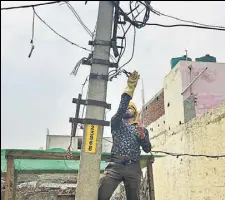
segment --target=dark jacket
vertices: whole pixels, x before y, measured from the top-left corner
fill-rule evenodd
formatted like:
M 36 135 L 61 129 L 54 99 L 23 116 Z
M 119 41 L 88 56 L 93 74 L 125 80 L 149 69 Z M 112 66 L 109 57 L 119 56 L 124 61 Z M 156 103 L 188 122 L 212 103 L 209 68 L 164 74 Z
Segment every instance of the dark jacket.
M 130 158 L 135 161 L 139 161 L 140 159 L 140 152 L 141 154 L 140 146 L 142 147 L 143 151 L 147 153 L 151 151 L 151 145 L 150 143 L 148 130 L 145 128 L 144 132 L 145 134 L 145 138 L 141 140 L 138 133 L 136 129 L 136 124 L 130 124 L 123 120 L 123 117 L 127 110 L 131 98 L 128 94 L 124 93 L 123 95 L 122 93 L 120 104 L 118 109 L 115 115 L 112 117 L 111 122 L 111 131 L 113 140 L 113 144 L 111 152 L 112 152 L 112 154 L 131 157 Z

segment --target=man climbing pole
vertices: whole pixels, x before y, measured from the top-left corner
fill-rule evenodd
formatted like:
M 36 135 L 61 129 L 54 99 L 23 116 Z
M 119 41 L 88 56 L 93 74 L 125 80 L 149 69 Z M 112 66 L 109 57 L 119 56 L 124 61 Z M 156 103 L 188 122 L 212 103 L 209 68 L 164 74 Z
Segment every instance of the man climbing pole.
M 112 117 L 111 122 L 111 131 L 113 140 L 113 144 L 111 152 L 112 153 L 112 157 L 108 165 L 105 170 L 104 176 L 101 180 L 100 183 L 98 196 L 98 200 L 109 200 L 115 190 L 119 184 L 123 181 L 125 188 L 127 200 L 139 200 L 141 178 L 142 172 L 140 165 L 140 152 L 141 154 L 140 145 L 146 153 L 151 152 L 151 145 L 149 139 L 149 134 L 146 128 L 142 127 L 140 123 L 138 123 L 138 112 L 137 108 L 133 102 L 130 102 L 133 96 L 139 78 L 139 74 L 135 71 L 128 76 L 127 86 L 122 94 L 119 107 L 116 114 Z

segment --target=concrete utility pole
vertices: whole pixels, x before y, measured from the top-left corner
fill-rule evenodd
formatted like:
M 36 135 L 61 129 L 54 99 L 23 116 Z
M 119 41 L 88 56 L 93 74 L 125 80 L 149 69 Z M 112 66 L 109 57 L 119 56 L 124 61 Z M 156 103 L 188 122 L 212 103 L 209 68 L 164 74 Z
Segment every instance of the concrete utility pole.
M 109 64 L 110 49 L 111 43 L 111 38 L 113 19 L 113 6 L 112 2 L 108 1 L 100 1 L 99 6 L 95 41 L 93 42 L 94 48 L 91 70 L 90 79 L 88 89 L 88 100 L 95 100 L 99 102 L 105 102 L 106 100 L 108 78 Z M 76 190 L 76 200 L 97 200 L 98 196 L 98 190 L 100 174 L 101 151 L 101 147 L 103 132 L 103 126 L 94 122 L 85 124 L 85 125 L 81 155 L 80 163 L 80 167 L 78 175 L 78 182 Z M 99 104 L 93 105 L 93 101 L 92 104 L 87 105 L 86 119 L 94 119 L 103 121 L 105 116 L 105 107 Z

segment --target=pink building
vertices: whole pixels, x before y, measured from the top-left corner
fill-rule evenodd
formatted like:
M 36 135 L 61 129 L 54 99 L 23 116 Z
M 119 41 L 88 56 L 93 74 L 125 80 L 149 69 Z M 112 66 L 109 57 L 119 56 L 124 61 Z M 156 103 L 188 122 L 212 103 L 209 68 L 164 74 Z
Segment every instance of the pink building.
M 225 63 L 210 62 L 194 61 L 189 61 L 181 60 L 172 68 L 169 74 L 165 77 L 163 89 L 156 95 L 146 104 L 144 112 L 145 114 L 145 125 L 150 126 L 151 130 L 156 129 L 167 129 L 169 130 L 189 121 L 190 120 L 195 117 L 201 116 L 210 109 L 215 108 L 225 101 Z
M 181 72 L 182 82 L 184 105 L 191 101 L 195 101 L 194 108 L 196 116 L 199 116 L 206 112 L 210 109 L 215 108 L 223 102 L 225 102 L 225 64 L 220 63 L 198 62 L 190 62 L 180 61 L 179 68 Z

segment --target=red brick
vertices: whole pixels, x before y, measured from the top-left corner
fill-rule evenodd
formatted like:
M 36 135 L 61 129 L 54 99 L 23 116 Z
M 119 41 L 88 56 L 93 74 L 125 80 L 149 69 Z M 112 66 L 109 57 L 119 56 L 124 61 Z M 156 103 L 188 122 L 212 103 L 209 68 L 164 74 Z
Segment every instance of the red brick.
M 163 89 L 160 93 L 145 106 L 144 115 L 144 122 L 145 126 L 149 126 L 150 124 L 158 119 L 165 114 L 164 103 L 164 91 Z M 146 108 L 147 106 L 147 110 Z

